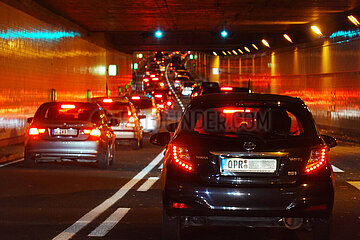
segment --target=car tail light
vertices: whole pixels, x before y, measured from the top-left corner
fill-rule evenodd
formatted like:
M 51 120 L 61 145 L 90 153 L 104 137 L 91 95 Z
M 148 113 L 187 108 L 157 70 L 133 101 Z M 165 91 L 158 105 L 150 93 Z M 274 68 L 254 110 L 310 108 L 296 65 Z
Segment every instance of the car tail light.
M 146 83 L 150 81 L 149 80 L 148 78 L 144 78 L 143 81 L 144 82 Z
M 171 95 L 173 93 L 170 91 L 168 91 L 168 95 Z
M 152 78 L 153 81 L 158 81 L 160 79 L 157 77 Z
M 305 173 L 311 173 L 326 165 L 325 164 L 327 159 L 327 149 L 325 148 L 322 148 L 318 149 L 313 149 L 311 152 L 310 157 L 305 168 Z
M 178 80 L 173 81 L 176 83 L 180 83 L 180 81 Z
M 174 161 L 177 166 L 184 170 L 191 171 L 193 170 L 193 166 L 192 165 L 189 161 L 190 161 L 190 156 L 189 151 L 187 147 L 173 145 L 172 148 L 172 156 Z
M 198 96 L 198 92 L 194 93 L 193 97 L 197 97 Z
M 157 107 L 163 109 L 164 107 L 164 105 L 162 104 L 157 104 Z
M 249 109 L 223 109 L 223 113 L 229 113 L 244 112 L 249 113 L 252 111 Z
M 160 87 L 164 87 L 166 85 L 162 82 L 159 83 Z
M 146 71 L 146 75 L 149 75 L 151 73 L 148 71 Z
M 173 103 L 171 101 L 167 101 L 167 103 L 166 103 L 168 107 L 171 107 Z
M 74 109 L 75 107 L 75 105 L 73 104 L 62 104 L 61 107 L 61 109 Z
M 114 101 L 111 99 L 107 98 L 102 100 L 104 101 L 102 102 L 107 103 L 111 103 Z
M 132 96 L 132 98 L 130 99 L 135 100 L 140 100 L 140 96 Z
M 42 128 L 30 128 L 28 132 L 29 135 L 34 136 L 45 133 L 46 129 Z
M 160 76 L 163 76 L 163 73 L 161 73 Z
M 156 116 L 157 110 L 157 108 L 152 108 L 151 114 L 152 116 Z
M 162 94 L 155 94 L 155 98 L 162 98 Z
M 234 89 L 231 87 L 221 87 L 221 89 L 220 87 L 221 91 L 231 91 Z
M 183 203 L 173 202 L 171 205 L 171 207 L 176 208 L 184 209 L 185 208 L 189 208 L 189 206 Z
M 125 126 L 128 128 L 134 128 L 135 126 L 135 118 L 131 116 Z
M 96 129 L 83 129 L 83 132 L 84 134 L 96 137 L 100 137 L 101 135 L 101 131 L 99 129 L 95 128 Z
M 151 78 L 155 78 L 155 74 L 151 74 L 150 76 Z

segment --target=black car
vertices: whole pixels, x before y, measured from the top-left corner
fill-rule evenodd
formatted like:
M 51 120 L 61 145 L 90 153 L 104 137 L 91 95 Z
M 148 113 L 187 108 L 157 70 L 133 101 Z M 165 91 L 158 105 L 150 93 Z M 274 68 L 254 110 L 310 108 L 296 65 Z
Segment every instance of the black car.
M 49 102 L 41 105 L 36 112 L 34 117 L 28 119 L 29 126 L 25 135 L 25 148 L 24 157 L 25 165 L 29 167 L 34 167 L 36 163 L 43 161 L 52 161 L 57 162 L 64 161 L 87 162 L 93 162 L 98 164 L 99 168 L 106 168 L 114 161 L 115 153 L 115 135 L 110 126 L 118 123 L 116 122 L 109 123 L 104 111 L 97 103 L 77 102 Z
M 168 125 L 168 131 L 176 131 L 170 140 L 170 132 L 159 133 L 152 136 L 150 141 L 154 144 L 166 146 L 164 165 L 161 176 L 163 207 L 163 239 L 179 239 L 181 227 L 204 225 L 228 225 L 259 227 L 285 227 L 292 230 L 303 229 L 312 229 L 314 239 L 329 239 L 331 218 L 334 199 L 334 178 L 328 155 L 329 148 L 336 146 L 336 140 L 329 136 L 319 135 L 311 113 L 301 99 L 278 95 L 264 94 L 234 93 L 221 94 L 203 95 L 192 100 L 178 123 Z

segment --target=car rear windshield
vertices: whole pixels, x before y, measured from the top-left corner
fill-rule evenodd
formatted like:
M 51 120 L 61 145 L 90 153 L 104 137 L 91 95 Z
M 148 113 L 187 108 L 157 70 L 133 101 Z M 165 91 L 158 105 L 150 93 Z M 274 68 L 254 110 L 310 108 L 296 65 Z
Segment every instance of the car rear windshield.
M 51 105 L 41 109 L 38 110 L 36 114 L 36 118 L 44 119 L 52 121 L 66 120 L 67 121 L 89 121 L 89 120 L 92 115 L 94 111 L 94 108 L 90 108 L 85 106 L 77 106 L 74 104 L 64 104 L 62 105 Z
M 288 109 L 283 107 L 271 106 L 272 107 L 256 106 L 223 106 L 219 107 L 188 110 L 182 118 L 181 127 L 181 131 L 191 132 L 195 134 L 214 135 L 219 136 L 236 138 L 245 135 L 251 135 L 259 137 L 263 139 L 282 139 L 303 137 L 314 133 L 314 129 L 311 118 L 302 116 L 300 112 L 293 109 Z
M 127 117 L 131 115 L 131 110 L 129 104 L 127 103 L 114 102 L 109 104 L 103 104 L 105 103 L 100 104 L 104 109 L 108 117 L 125 118 L 129 118 Z
M 194 83 L 192 82 L 185 82 L 184 85 L 184 87 L 192 87 Z
M 150 99 L 141 99 L 137 100 L 133 100 L 132 103 L 134 104 L 135 108 L 140 109 L 152 108 L 153 106 L 152 100 Z

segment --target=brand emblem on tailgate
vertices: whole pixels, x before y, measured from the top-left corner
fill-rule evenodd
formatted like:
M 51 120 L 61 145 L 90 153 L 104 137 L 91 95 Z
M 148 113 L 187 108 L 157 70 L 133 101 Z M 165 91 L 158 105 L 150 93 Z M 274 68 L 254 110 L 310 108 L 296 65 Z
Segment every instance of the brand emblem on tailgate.
M 254 150 L 256 146 L 257 145 L 252 142 L 244 142 L 243 147 L 245 150 L 250 151 Z

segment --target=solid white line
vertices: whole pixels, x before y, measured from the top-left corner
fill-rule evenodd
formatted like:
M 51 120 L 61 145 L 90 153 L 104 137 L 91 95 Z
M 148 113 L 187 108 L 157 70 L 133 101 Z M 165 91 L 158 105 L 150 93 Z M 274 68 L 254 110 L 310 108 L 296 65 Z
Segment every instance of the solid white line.
M 128 182 L 122 187 L 113 195 L 102 203 L 90 211 L 73 224 L 58 235 L 52 239 L 54 240 L 67 240 L 73 237 L 74 235 L 91 222 L 97 217 L 109 208 L 125 195 L 129 190 L 133 188 L 135 184 L 136 184 L 160 162 L 163 158 L 164 149 L 162 152 L 158 154 L 156 158 L 151 162 L 141 171 L 132 179 Z
M 360 181 L 347 181 L 347 183 L 348 183 L 360 190 Z
M 154 183 L 160 178 L 158 177 L 148 177 L 150 178 L 146 180 L 137 190 L 138 191 L 144 192 L 149 190 Z
M 163 167 L 163 162 L 158 168 L 158 169 L 162 169 Z
M 127 214 L 130 209 L 131 208 L 119 208 L 112 214 L 102 223 L 87 236 L 94 237 L 102 237 L 106 235 L 123 217 Z
M 24 161 L 24 158 L 23 158 L 10 162 L 3 164 L 0 165 L 0 168 L 6 166 L 16 163 L 23 161 Z
M 337 166 L 332 165 L 333 172 L 339 173 L 343 173 L 344 171 L 339 168 L 335 167 Z

